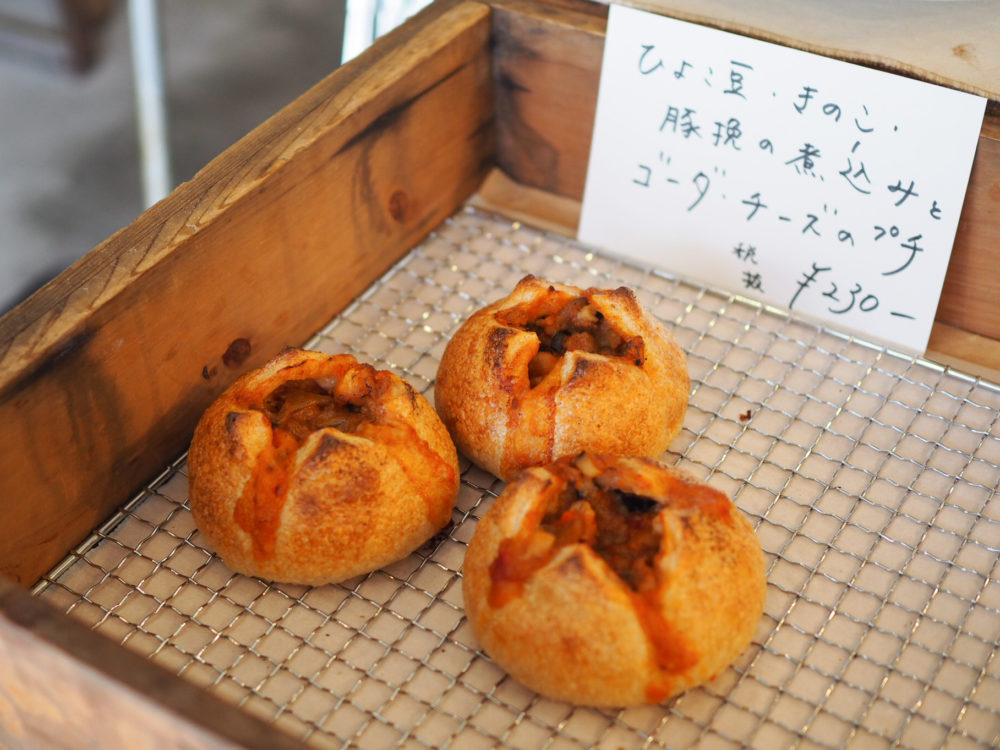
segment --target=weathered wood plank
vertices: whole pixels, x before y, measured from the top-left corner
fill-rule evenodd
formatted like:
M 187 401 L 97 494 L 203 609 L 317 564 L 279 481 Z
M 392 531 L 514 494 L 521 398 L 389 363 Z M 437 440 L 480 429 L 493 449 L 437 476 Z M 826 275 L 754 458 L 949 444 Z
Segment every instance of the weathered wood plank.
M 213 750 L 292 750 L 303 746 L 265 723 L 199 689 L 132 652 L 58 613 L 10 582 L 0 579 L 0 730 L 0 746 L 9 750 L 66 749 L 86 747 L 103 748 Z
M 0 523 L 7 531 L 0 539 L 0 571 L 25 584 L 34 580 L 185 447 L 200 412 L 239 372 L 260 363 L 284 346 L 302 342 L 460 204 L 479 184 L 493 158 L 488 5 L 471 2 L 438 6 L 320 84 L 212 162 L 192 180 L 113 237 L 29 301 L 0 320 L 0 413 L 7 447 L 0 455 Z
M 514 180 L 525 185 L 578 200 L 582 198 L 590 147 L 606 21 L 606 9 L 583 3 L 565 3 L 546 5 L 513 1 L 495 4 L 493 17 L 494 37 L 494 87 L 496 99 L 497 164 Z
M 980 138 L 965 200 L 936 316 L 937 322 L 1000 341 L 1000 301 L 997 294 L 1000 289 L 1000 116 L 988 115 Z
M 932 329 L 928 346 L 927 356 L 930 360 L 962 370 L 970 374 L 982 377 L 995 383 L 1000 383 L 1000 340 L 992 339 L 939 322 L 935 322 Z

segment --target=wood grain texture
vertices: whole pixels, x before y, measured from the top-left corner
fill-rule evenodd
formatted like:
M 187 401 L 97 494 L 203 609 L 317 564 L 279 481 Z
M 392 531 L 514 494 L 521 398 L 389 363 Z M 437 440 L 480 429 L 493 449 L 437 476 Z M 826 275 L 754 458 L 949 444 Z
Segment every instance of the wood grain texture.
M 580 201 L 536 188 L 527 187 L 516 182 L 500 169 L 495 167 L 470 199 L 469 203 L 483 210 L 495 212 L 538 229 L 572 237 L 579 223 L 581 206 Z
M 493 18 L 494 36 L 494 87 L 496 99 L 497 163 L 511 178 L 520 183 L 578 200 L 582 198 L 591 141 L 606 20 L 606 9 L 597 6 L 603 13 L 594 16 L 594 6 L 582 3 L 538 4 L 512 0 L 495 5 Z
M 582 200 L 600 72 L 607 18 L 565 0 L 555 4 L 526 3 L 519 0 L 495 0 L 495 60 L 498 164 L 515 183 L 578 201 Z M 1000 340 L 1000 309 L 995 296 L 1000 284 L 1000 115 L 990 106 L 980 137 L 970 182 L 937 314 L 937 321 L 993 340 Z
M 128 748 L 132 750 L 237 750 L 292 750 L 303 746 L 260 720 L 197 689 L 183 680 L 72 620 L 63 617 L 42 602 L 8 581 L 0 580 L 0 730 L 0 747 L 11 750 L 98 748 Z
M 928 345 L 927 357 L 932 361 L 957 368 L 970 374 L 982 377 L 995 383 L 1000 383 L 1000 340 L 992 339 L 939 322 L 933 325 Z
M 979 141 L 966 196 L 936 316 L 938 322 L 1000 341 L 1000 197 L 1000 131 L 1000 117 L 989 116 Z
M 0 321 L 0 408 L 8 449 L 0 454 L 0 524 L 9 531 L 0 538 L 0 571 L 23 583 L 31 582 L 184 449 L 200 412 L 235 377 L 288 345 L 301 343 L 463 202 L 483 178 L 492 156 L 488 5 L 471 2 L 437 5 L 322 82 L 212 162 L 195 177 Z

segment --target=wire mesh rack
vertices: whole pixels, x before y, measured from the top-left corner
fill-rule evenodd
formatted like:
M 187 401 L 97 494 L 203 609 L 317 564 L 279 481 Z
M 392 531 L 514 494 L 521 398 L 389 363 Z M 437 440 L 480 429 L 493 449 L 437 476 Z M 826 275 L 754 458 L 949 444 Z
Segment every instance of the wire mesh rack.
M 600 711 L 546 700 L 518 684 L 480 652 L 464 618 L 460 583 L 463 556 L 476 524 L 504 484 L 465 461 L 452 525 L 412 555 L 386 568 L 335 586 L 309 587 L 275 584 L 234 574 L 204 546 L 187 506 L 187 480 L 183 456 L 37 585 L 35 593 L 110 637 L 285 730 L 309 747 L 605 748 L 659 747 L 984 748 L 1000 744 L 1000 498 L 1000 388 L 992 383 L 798 320 L 773 309 L 620 260 L 467 206 L 407 255 L 309 342 L 311 349 L 344 352 L 396 372 L 431 399 L 438 361 L 450 336 L 472 311 L 506 294 L 526 273 L 579 286 L 631 286 L 648 309 L 671 326 L 687 353 L 692 389 L 684 430 L 664 457 L 725 490 L 752 522 L 767 556 L 768 597 L 753 644 L 716 680 L 662 705 Z

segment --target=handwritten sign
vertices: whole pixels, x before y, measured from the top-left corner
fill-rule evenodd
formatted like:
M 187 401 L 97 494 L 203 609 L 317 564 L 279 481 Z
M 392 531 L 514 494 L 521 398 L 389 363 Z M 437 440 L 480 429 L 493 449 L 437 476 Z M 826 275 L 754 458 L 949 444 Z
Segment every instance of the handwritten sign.
M 579 231 L 580 240 L 916 352 L 925 351 L 952 247 L 985 108 L 985 99 L 956 91 L 619 6 L 611 6 L 596 118 Z

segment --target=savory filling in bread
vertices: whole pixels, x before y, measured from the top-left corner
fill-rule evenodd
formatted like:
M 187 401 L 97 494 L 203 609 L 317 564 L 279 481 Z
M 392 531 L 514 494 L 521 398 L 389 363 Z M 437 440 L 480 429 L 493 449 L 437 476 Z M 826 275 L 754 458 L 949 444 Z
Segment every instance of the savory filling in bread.
M 477 524 L 463 564 L 463 599 L 472 631 L 483 650 L 521 683 L 551 698 L 592 706 L 620 706 L 660 702 L 718 675 L 749 645 L 761 615 L 766 594 L 763 552 L 749 522 L 723 493 L 684 472 L 645 458 L 584 453 L 525 470 L 507 485 Z
M 362 423 L 375 421 L 370 406 L 366 409 L 367 397 L 371 392 L 371 383 L 364 392 L 346 381 L 358 379 L 343 378 L 338 381 L 316 379 L 296 380 L 286 382 L 273 391 L 264 399 L 262 411 L 266 414 L 274 429 L 290 433 L 300 443 L 315 431 L 325 427 L 332 427 L 344 433 L 356 433 Z
M 553 294 L 501 312 L 496 318 L 501 324 L 534 333 L 540 341 L 539 350 L 528 365 L 531 388 L 536 387 L 555 366 L 567 351 L 581 351 L 628 360 L 641 367 L 645 357 L 645 346 L 641 336 L 627 336 L 616 330 L 602 313 L 584 295 L 569 299 Z
M 273 554 L 280 518 L 285 502 L 298 452 L 309 437 L 320 429 L 331 427 L 348 434 L 358 433 L 364 425 L 376 421 L 372 400 L 374 369 L 362 364 L 339 378 L 319 378 L 287 381 L 270 392 L 258 403 L 246 403 L 247 409 L 262 412 L 271 424 L 271 444 L 264 447 L 258 460 L 259 470 L 252 475 L 236 504 L 234 518 L 237 524 L 253 538 L 256 557 L 266 557 Z
M 703 483 L 690 482 L 679 476 L 668 475 L 665 501 L 617 488 L 619 477 L 598 467 L 591 456 L 583 453 L 574 460 L 557 462 L 546 467 L 555 478 L 552 486 L 557 489 L 546 498 L 544 514 L 536 527 L 526 525 L 517 536 L 503 539 L 490 569 L 489 604 L 494 607 L 500 607 L 522 594 L 525 583 L 541 568 L 551 562 L 561 548 L 581 544 L 593 550 L 628 588 L 642 625 L 654 647 L 660 666 L 673 671 L 684 668 L 694 661 L 694 656 L 683 648 L 684 640 L 660 614 L 659 591 L 665 581 L 657 561 L 670 534 L 664 534 L 662 509 L 683 512 L 697 506 L 699 513 L 729 521 L 731 503 L 722 493 Z
M 333 582 L 375 569 L 407 555 L 448 522 L 458 488 L 459 470 L 454 445 L 430 403 L 394 373 L 358 362 L 351 356 L 290 349 L 236 380 L 206 411 L 196 428 L 188 457 L 191 508 L 202 535 L 233 570 L 273 580 L 309 584 Z
M 254 473 L 237 502 L 234 515 L 237 524 L 253 537 L 255 553 L 259 557 L 273 554 L 277 530 L 299 451 L 311 435 L 324 428 L 333 428 L 343 433 L 354 434 L 364 433 L 378 422 L 376 370 L 369 365 L 359 364 L 343 373 L 340 377 L 331 376 L 286 380 L 262 397 L 246 395 L 242 405 L 249 410 L 262 412 L 271 424 L 271 444 L 264 447 L 258 460 L 259 470 Z
M 453 334 L 442 355 L 435 383 L 435 406 L 459 450 L 479 466 L 508 482 L 521 470 L 585 451 L 604 454 L 658 457 L 681 430 L 690 384 L 684 351 L 666 326 L 641 305 L 634 292 L 624 287 L 613 289 L 579 288 L 526 275 L 506 297 L 477 310 Z
M 593 549 L 633 591 L 647 590 L 656 584 L 654 561 L 659 552 L 663 532 L 658 513 L 662 506 L 657 500 L 605 486 L 575 469 L 570 463 L 555 466 L 557 473 L 573 475 L 561 477 L 565 485 L 548 499 L 546 511 L 538 526 L 501 542 L 497 557 L 490 569 L 492 586 L 489 601 L 494 606 L 500 606 L 519 593 L 524 583 L 536 570 L 549 562 L 559 548 L 574 544 L 583 544 Z

